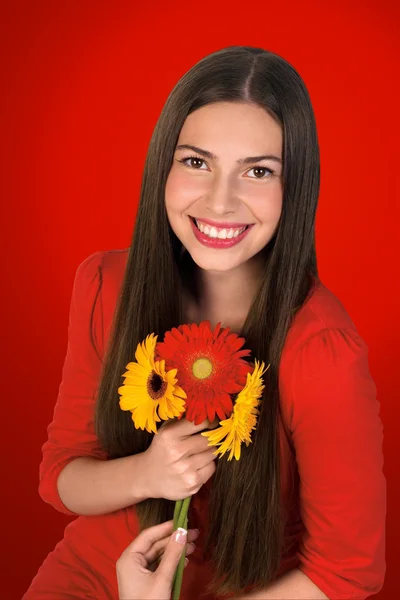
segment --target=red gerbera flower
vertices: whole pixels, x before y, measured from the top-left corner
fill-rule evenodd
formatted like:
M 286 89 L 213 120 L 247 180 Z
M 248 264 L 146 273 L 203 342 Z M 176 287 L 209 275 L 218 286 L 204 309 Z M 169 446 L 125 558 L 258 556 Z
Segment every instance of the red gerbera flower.
M 158 359 L 165 360 L 169 370 L 176 367 L 179 384 L 186 393 L 186 419 L 193 422 L 197 425 L 203 422 L 207 417 L 212 423 L 217 415 L 220 420 L 229 417 L 233 409 L 233 405 L 230 395 L 240 392 L 246 383 L 247 373 L 252 372 L 253 367 L 241 357 L 250 355 L 250 350 L 240 350 L 246 341 L 230 331 L 229 327 L 222 329 L 219 322 L 212 332 L 209 321 L 204 321 L 199 324 L 182 325 L 166 333 L 163 342 L 157 344 L 156 350 Z

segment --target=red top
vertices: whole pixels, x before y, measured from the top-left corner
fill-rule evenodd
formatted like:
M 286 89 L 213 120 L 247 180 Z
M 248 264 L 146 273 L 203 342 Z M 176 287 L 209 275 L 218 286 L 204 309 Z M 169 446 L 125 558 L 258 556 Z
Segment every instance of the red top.
M 282 419 L 280 423 L 282 463 L 282 501 L 290 514 L 285 536 L 286 551 L 281 573 L 297 566 L 331 599 L 364 599 L 382 589 L 385 572 L 385 538 L 386 482 L 383 474 L 382 429 L 375 387 L 368 369 L 367 349 L 342 305 L 326 287 L 318 283 L 309 299 L 297 314 L 288 335 L 281 361 L 280 376 Z M 90 335 L 90 314 L 94 311 L 94 341 L 101 357 L 104 352 L 128 254 L 126 249 L 91 254 L 77 269 L 71 301 L 68 348 L 53 420 L 48 429 L 48 439 L 43 447 L 39 492 L 42 498 L 63 513 L 74 515 L 62 503 L 57 490 L 57 477 L 68 462 L 82 455 L 107 459 L 96 438 L 93 424 L 95 392 L 99 381 L 101 362 L 92 345 Z M 80 516 L 67 526 L 64 538 L 48 556 L 39 570 L 23 600 L 69 600 L 76 598 L 117 599 L 115 561 L 137 533 L 138 524 L 134 506 L 110 514 L 99 516 Z M 199 597 L 210 577 L 210 565 L 202 561 L 201 548 L 207 526 L 207 512 L 211 479 L 192 500 L 189 518 L 191 527 L 199 527 L 201 534 L 185 572 L 181 599 L 188 600 Z M 204 595 L 202 600 L 214 600 L 214 595 Z

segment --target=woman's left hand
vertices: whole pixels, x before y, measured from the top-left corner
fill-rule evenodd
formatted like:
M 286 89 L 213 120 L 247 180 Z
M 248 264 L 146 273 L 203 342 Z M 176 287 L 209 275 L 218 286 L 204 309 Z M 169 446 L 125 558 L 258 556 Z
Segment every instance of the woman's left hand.
M 181 533 L 186 531 L 180 529 L 181 535 L 180 540 L 176 541 L 176 532 L 173 532 L 173 520 L 143 530 L 125 550 L 117 561 L 116 566 L 119 596 L 119 600 L 170 600 L 175 572 L 182 554 L 186 550 L 186 555 L 191 554 L 195 548 L 193 542 L 199 535 L 198 530 L 188 530 L 187 535 Z M 158 566 L 153 570 L 157 560 L 162 557 Z

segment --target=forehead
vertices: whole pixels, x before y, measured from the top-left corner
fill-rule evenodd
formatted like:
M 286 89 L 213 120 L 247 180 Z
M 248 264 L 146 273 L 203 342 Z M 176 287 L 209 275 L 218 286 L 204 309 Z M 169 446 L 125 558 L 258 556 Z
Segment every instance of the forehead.
M 251 154 L 263 153 L 267 151 L 282 152 L 282 130 L 280 124 L 262 107 L 248 103 L 219 102 L 206 105 L 196 110 L 187 117 L 181 130 L 178 142 L 180 144 L 192 144 L 214 152 L 218 155 L 218 148 L 239 147 Z

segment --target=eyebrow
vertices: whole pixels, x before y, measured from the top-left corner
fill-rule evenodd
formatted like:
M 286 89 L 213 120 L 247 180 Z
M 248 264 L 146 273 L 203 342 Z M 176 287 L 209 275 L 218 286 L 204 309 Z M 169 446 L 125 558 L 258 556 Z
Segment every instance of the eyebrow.
M 266 155 L 254 156 L 238 159 L 236 162 L 239 164 L 247 164 L 257 162 L 263 160 L 272 160 L 282 165 L 282 159 L 276 156 L 271 154 Z M 218 161 L 218 157 L 212 153 L 208 151 L 192 145 L 183 144 L 176 147 L 176 150 L 192 150 L 205 157 L 209 159 L 213 159 Z

